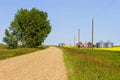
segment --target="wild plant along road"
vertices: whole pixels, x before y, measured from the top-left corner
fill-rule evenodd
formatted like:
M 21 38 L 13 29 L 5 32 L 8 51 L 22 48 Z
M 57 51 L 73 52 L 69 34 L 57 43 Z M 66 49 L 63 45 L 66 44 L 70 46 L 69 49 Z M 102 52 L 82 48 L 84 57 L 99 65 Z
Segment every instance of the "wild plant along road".
M 0 80 L 67 80 L 67 73 L 66 68 L 64 64 L 63 58 L 63 54 L 61 50 L 55 47 L 51 47 L 47 49 L 42 51 L 38 51 L 30 54 L 20 56 L 0 61 Z

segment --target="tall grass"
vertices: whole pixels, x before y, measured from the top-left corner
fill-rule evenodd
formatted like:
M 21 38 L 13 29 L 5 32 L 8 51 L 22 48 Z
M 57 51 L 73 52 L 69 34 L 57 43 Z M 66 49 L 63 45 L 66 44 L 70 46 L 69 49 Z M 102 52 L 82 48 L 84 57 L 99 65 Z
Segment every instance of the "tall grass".
M 87 53 L 94 56 L 98 57 L 102 57 L 110 60 L 114 62 L 115 63 L 120 65 L 120 51 L 113 51 L 99 50 L 95 50 L 93 51 L 89 49 L 79 49 L 75 48 L 79 51 L 85 53 Z
M 64 59 L 66 66 L 68 70 L 68 80 L 120 80 L 120 63 L 119 65 L 120 60 L 120 56 L 117 55 L 120 54 L 115 52 L 113 53 L 106 52 L 104 51 L 99 52 L 95 50 L 93 54 L 92 51 L 88 50 L 83 50 L 68 48 L 63 48 L 64 55 Z M 114 57 L 111 57 L 115 59 L 113 59 L 109 58 L 112 56 Z M 103 53 L 107 53 L 105 55 L 105 57 Z M 118 57 L 118 59 L 116 59 L 114 58 Z M 116 61 L 118 60 L 119 62 Z
M 36 51 L 48 48 L 49 47 L 45 47 L 33 48 L 24 48 L 10 49 L 5 48 L 7 47 L 1 46 L 0 49 L 0 60 L 12 57 L 21 55 L 30 53 Z

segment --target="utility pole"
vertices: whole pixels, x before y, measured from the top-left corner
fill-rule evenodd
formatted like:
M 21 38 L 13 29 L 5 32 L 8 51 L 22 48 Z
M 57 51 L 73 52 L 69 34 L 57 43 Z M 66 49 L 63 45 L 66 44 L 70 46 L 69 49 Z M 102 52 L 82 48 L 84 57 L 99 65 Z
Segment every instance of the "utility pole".
M 94 44 L 94 16 L 92 19 L 92 50 L 93 52 Z

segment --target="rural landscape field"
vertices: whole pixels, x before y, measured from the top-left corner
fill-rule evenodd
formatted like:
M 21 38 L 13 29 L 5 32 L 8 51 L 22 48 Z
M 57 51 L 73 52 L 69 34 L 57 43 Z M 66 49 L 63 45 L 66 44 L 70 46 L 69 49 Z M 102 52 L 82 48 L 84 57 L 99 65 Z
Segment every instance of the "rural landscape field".
M 114 48 L 112 52 L 111 48 L 109 51 L 108 48 L 100 49 L 100 48 L 96 50 L 96 48 L 93 52 L 91 49 L 82 49 L 74 48 L 69 46 L 66 48 L 67 47 L 63 48 L 62 47 L 64 54 L 64 58 L 65 62 L 68 72 L 68 80 L 119 80 L 120 78 L 120 51 L 118 51 L 118 47 Z M 115 50 L 116 48 L 116 52 Z
M 64 61 L 67 71 L 68 80 L 119 80 L 120 78 L 120 52 L 118 48 L 120 48 L 120 47 L 113 47 L 113 51 L 112 48 L 95 48 L 93 52 L 91 48 L 79 48 L 72 46 L 64 46 L 62 47 L 56 47 L 63 51 L 63 55 Z M 32 52 L 38 51 L 42 51 L 44 49 L 50 48 L 47 46 L 43 46 L 39 48 L 21 48 L 13 49 L 9 49 L 5 46 L 1 45 L 0 48 L 0 60 L 6 59 L 10 59 L 9 58 L 21 55 L 24 55 L 29 53 L 33 54 Z
M 0 80 L 120 80 L 120 36 L 119 38 L 120 30 L 120 0 L 52 0 L 54 1 L 48 0 L 29 0 L 31 1 L 26 0 L 22 1 L 23 0 L 10 0 L 6 1 L 2 0 L 0 2 Z
M 0 45 L 0 60 L 13 57 L 21 55 L 30 53 L 40 50 L 47 48 L 48 46 L 36 48 L 20 48 L 14 49 L 10 49 L 5 45 Z

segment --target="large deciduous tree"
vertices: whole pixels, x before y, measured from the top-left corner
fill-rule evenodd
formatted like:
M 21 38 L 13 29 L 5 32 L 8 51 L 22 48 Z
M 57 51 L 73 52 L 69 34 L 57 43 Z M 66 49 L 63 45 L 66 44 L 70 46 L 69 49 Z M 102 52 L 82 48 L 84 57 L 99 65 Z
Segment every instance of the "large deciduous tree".
M 48 17 L 47 13 L 39 10 L 35 8 L 30 9 L 32 10 L 22 9 L 18 10 L 18 11 L 15 15 L 15 17 L 13 21 L 12 21 L 10 26 L 9 29 L 11 30 L 6 30 L 5 33 L 7 32 L 11 35 L 14 35 L 16 39 L 17 44 L 18 42 L 22 43 L 22 46 L 27 47 L 36 47 L 40 45 L 44 42 L 45 39 L 51 31 L 51 27 L 50 22 L 48 19 Z M 7 38 L 10 37 L 6 34 L 7 35 L 3 38 L 4 39 L 2 40 L 8 44 L 8 41 L 11 41 Z M 14 34 L 10 34 L 10 32 L 16 33 Z M 13 43 L 11 42 L 9 42 L 9 43 Z

